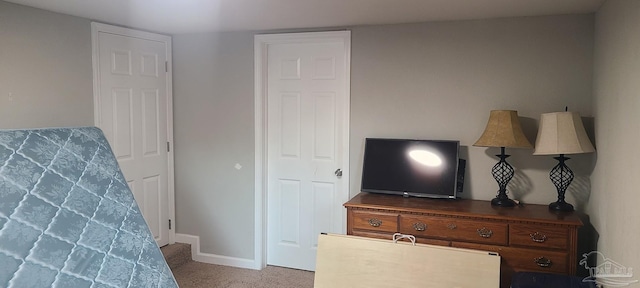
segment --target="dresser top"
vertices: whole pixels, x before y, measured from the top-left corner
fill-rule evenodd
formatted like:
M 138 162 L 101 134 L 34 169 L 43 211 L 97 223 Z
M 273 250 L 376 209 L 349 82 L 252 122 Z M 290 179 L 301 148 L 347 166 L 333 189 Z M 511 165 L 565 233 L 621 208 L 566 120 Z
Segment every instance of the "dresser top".
M 547 205 L 529 204 L 524 204 L 514 207 L 502 207 L 492 206 L 490 201 L 463 199 L 437 199 L 409 197 L 409 198 L 398 195 L 393 195 L 361 192 L 343 205 L 348 208 L 376 209 L 402 211 L 400 212 L 438 214 L 462 217 L 479 217 L 491 219 L 507 220 L 544 222 L 554 224 L 579 226 L 583 225 L 578 212 L 560 212 L 550 211 Z

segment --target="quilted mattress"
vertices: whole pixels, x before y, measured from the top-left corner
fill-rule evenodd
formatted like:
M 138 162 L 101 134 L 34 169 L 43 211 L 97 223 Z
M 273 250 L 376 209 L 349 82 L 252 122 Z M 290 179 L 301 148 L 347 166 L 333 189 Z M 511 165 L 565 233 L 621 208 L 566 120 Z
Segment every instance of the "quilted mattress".
M 103 133 L 94 127 L 26 130 L 0 130 L 0 287 L 177 287 L 175 280 L 145 222 Z

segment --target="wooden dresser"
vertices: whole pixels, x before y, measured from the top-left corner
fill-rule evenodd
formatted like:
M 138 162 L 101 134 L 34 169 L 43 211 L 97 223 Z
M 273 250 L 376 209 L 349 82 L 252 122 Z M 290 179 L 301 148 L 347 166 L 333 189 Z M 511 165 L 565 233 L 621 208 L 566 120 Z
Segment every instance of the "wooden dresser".
M 582 223 L 577 213 L 557 213 L 549 211 L 547 205 L 536 205 L 530 204 L 507 208 L 491 206 L 489 201 L 461 199 L 455 200 L 442 199 L 408 198 L 396 195 L 373 194 L 362 192 L 343 205 L 347 208 L 347 234 L 351 235 L 385 239 L 391 239 L 393 233 L 413 234 L 419 243 L 458 247 L 497 252 L 502 257 L 501 270 L 501 287 L 509 287 L 512 274 L 518 271 L 534 271 L 575 275 L 577 266 L 577 240 L 578 230 Z

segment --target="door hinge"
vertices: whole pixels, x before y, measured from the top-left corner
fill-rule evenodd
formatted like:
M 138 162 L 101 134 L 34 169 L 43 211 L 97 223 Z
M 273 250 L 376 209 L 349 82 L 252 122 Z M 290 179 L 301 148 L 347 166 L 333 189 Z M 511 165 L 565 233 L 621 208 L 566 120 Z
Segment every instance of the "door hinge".
M 167 142 L 167 152 L 170 152 L 170 142 Z
M 172 226 L 171 223 L 171 219 L 168 220 L 169 224 L 169 229 L 170 231 Z
M 165 72 L 168 72 L 168 61 L 165 61 Z

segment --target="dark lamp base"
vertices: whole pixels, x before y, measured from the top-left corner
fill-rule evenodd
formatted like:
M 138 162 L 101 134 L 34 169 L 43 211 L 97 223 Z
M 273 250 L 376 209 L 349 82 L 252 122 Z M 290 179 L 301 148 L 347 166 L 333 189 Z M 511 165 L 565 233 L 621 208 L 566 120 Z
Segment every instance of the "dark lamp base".
M 556 211 L 574 211 L 574 207 L 571 204 L 564 202 L 557 201 L 549 204 L 549 210 Z
M 495 197 L 491 202 L 492 206 L 511 207 L 517 206 L 516 205 L 516 203 L 512 200 L 508 198 L 503 198 Z

